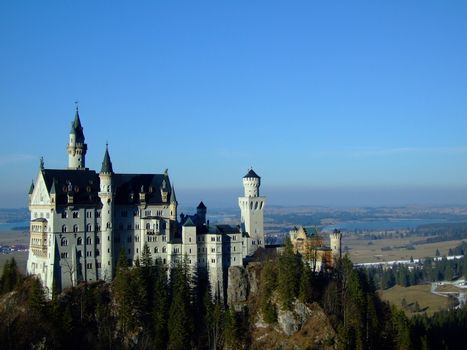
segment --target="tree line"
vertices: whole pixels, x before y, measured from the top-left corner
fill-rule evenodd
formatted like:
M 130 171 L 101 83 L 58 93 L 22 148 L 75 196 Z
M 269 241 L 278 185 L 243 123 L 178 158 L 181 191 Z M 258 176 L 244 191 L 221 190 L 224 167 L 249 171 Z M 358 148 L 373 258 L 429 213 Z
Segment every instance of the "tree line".
M 450 281 L 462 277 L 467 278 L 467 259 L 463 257 L 459 259 L 448 259 L 445 257 L 439 260 L 428 258 L 424 259 L 422 263 L 414 264 L 410 266 L 403 264 L 395 264 L 392 266 L 383 268 L 382 266 L 368 268 L 366 271 L 370 279 L 372 279 L 378 289 L 387 289 L 397 285 L 405 287 L 421 284 L 439 281 Z
M 114 280 L 110 283 L 101 282 L 84 283 L 60 292 L 54 289 L 51 300 L 47 299 L 39 280 L 32 276 L 25 277 L 20 274 L 13 258 L 5 265 L 0 282 L 0 342 L 2 349 L 49 348 L 144 349 L 247 349 L 252 346 L 251 331 L 259 312 L 267 323 L 274 325 L 281 310 L 292 310 L 296 302 L 320 304 L 338 335 L 326 345 L 339 349 L 460 349 L 463 345 L 463 330 L 467 329 L 467 309 L 461 309 L 436 313 L 433 317 L 423 316 L 407 318 L 403 311 L 380 300 L 376 292 L 377 287 L 371 275 L 364 270 L 355 268 L 348 257 L 339 260 L 333 269 L 315 274 L 299 254 L 294 253 L 291 243 L 287 240 L 282 253 L 277 256 L 266 256 L 262 262 L 256 302 L 249 303 L 247 310 L 236 312 L 227 306 L 211 289 L 204 274 L 193 274 L 186 261 L 180 261 L 168 271 L 166 265 L 152 259 L 150 251 L 145 246 L 141 258 L 132 267 L 128 267 L 124 252 L 120 254 Z
M 217 295 L 213 295 L 205 276 L 193 274 L 186 261 L 180 261 L 168 271 L 167 266 L 156 260 L 152 259 L 150 251 L 145 245 L 140 261 L 139 258 L 133 267 L 129 268 L 124 252 L 120 253 L 114 280 L 109 284 L 102 281 L 91 283 L 83 283 L 60 293 L 53 291 L 51 300 L 47 300 L 45 292 L 39 280 L 32 276 L 26 277 L 19 274 L 14 258 L 6 264 L 0 282 L 2 296 L 0 300 L 0 343 L 4 349 L 45 348 L 59 348 L 136 349 L 169 349 L 174 350 L 197 349 L 237 349 L 246 341 L 242 323 L 242 315 L 228 308 Z

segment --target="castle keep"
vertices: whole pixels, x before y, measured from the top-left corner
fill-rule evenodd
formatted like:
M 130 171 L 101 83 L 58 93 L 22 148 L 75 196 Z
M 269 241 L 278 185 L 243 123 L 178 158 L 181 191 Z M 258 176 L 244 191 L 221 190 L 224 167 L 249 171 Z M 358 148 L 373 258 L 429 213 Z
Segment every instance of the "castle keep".
M 115 173 L 107 145 L 99 173 L 86 167 L 87 144 L 77 108 L 67 144 L 68 164 L 67 169 L 46 169 L 42 160 L 36 179 L 29 190 L 30 230 L 30 246 L 27 267 L 27 273 L 37 275 L 50 293 L 54 283 L 60 289 L 75 285 L 81 281 L 111 280 L 115 273 L 115 267 L 121 251 L 125 254 L 130 265 L 141 255 L 144 245 L 148 246 L 154 259 L 170 266 L 185 259 L 193 271 L 205 273 L 209 279 L 213 293 L 223 297 L 227 271 L 230 266 L 242 266 L 244 259 L 253 254 L 258 247 L 264 247 L 263 211 L 266 197 L 259 197 L 260 178 L 252 169 L 243 177 L 244 196 L 239 198 L 241 214 L 241 226 L 211 225 L 206 219 L 207 209 L 202 201 L 193 215 L 177 215 L 178 204 L 174 187 L 166 170 L 163 174 L 123 174 Z

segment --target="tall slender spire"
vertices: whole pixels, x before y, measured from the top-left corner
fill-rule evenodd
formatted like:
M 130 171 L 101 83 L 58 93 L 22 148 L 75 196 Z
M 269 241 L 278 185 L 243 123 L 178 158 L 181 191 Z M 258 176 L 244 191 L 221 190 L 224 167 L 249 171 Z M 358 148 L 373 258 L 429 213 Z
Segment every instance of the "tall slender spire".
M 32 179 L 31 185 L 29 191 L 30 196 L 33 192 L 34 188 L 34 182 Z
M 175 189 L 174 191 L 174 187 L 172 184 L 170 198 L 170 203 L 175 203 L 177 202 L 176 198 Z
M 53 178 L 51 187 L 50 192 L 50 194 L 56 194 L 56 183 L 55 178 Z
M 113 173 L 112 163 L 110 157 L 108 150 L 108 143 L 106 143 L 106 149 L 104 157 L 102 164 L 101 173 Z
M 80 119 L 79 114 L 79 110 L 77 104 L 76 107 L 74 120 L 71 127 L 70 134 L 75 134 L 76 138 L 76 140 L 80 142 L 84 142 L 85 137 L 84 136 L 83 130 Z
M 75 117 L 71 125 L 71 129 L 69 135 L 69 141 L 67 145 L 68 161 L 68 169 L 85 169 L 85 158 L 87 151 L 87 144 L 85 143 L 85 139 L 82 125 L 81 124 L 79 113 L 78 106 L 76 105 Z

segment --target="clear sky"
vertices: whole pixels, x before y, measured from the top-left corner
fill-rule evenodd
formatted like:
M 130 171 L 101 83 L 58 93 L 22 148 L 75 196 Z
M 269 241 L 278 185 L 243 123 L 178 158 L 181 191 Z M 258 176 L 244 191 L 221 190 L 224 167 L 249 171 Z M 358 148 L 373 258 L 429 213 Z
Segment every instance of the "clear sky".
M 358 205 L 437 204 L 467 204 L 467 1 L 201 1 L 3 1 L 0 6 L 0 207 L 25 206 L 29 184 L 36 175 L 40 156 L 44 156 L 47 168 L 64 168 L 67 162 L 66 143 L 77 99 L 88 147 L 87 166 L 99 170 L 107 140 L 116 172 L 161 172 L 167 167 L 178 191 L 179 201 L 206 200 L 208 205 L 236 205 L 236 197 L 241 191 L 241 178 L 251 165 L 263 177 L 263 194 L 270 197 L 270 204 Z

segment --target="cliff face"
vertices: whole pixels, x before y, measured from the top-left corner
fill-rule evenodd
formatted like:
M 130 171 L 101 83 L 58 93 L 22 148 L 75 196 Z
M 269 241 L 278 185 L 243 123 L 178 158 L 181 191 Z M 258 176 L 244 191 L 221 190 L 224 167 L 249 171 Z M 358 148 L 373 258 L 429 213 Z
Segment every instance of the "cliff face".
M 258 289 L 259 276 L 261 269 L 261 263 L 249 263 L 246 268 L 238 266 L 233 266 L 229 268 L 228 275 L 227 302 L 231 306 L 238 312 L 242 311 L 248 304 L 249 299 L 256 296 Z
M 295 301 L 291 310 L 283 310 L 276 302 L 277 322 L 273 324 L 268 324 L 264 321 L 259 306 L 260 274 L 261 276 L 262 263 L 250 263 L 246 268 L 240 267 L 230 267 L 228 275 L 228 285 L 227 296 L 229 305 L 238 312 L 242 311 L 248 313 L 251 336 L 251 349 L 291 349 L 295 350 L 315 348 L 324 349 L 335 349 L 336 333 L 323 309 L 318 303 L 306 304 Z

